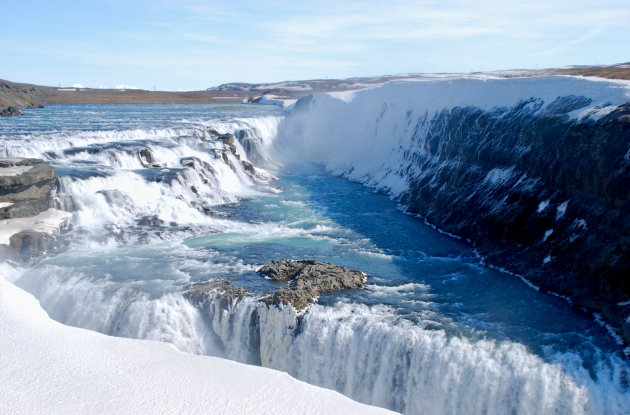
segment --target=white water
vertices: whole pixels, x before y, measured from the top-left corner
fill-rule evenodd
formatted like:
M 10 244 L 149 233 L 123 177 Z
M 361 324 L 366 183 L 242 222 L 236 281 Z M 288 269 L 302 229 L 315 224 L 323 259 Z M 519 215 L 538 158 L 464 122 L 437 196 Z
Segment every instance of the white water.
M 331 138 L 320 148 L 310 141 L 311 154 L 329 158 L 328 169 L 396 192 L 405 188 L 400 170 L 390 171 L 391 143 L 382 143 L 378 152 L 355 151 L 357 143 L 341 141 L 338 129 L 350 134 L 342 119 L 331 117 L 328 123 L 311 124 L 299 137 L 293 119 L 281 124 L 277 116 L 217 120 L 198 114 L 172 128 L 125 128 L 102 131 L 66 131 L 25 133 L 2 148 L 7 156 L 45 157 L 62 171 L 60 204 L 73 210 L 75 229 L 67 237 L 68 250 L 31 268 L 15 269 L 3 264 L 5 277 L 34 294 L 52 317 L 64 323 L 118 336 L 166 341 L 185 352 L 220 356 L 283 370 L 307 382 L 337 390 L 357 400 L 413 414 L 512 413 L 620 414 L 629 412 L 628 367 L 597 330 L 562 304 L 553 302 L 516 281 L 500 282 L 507 277 L 478 266 L 469 248 L 392 211 L 379 226 L 379 210 L 360 212 L 362 204 L 378 203 L 393 211 L 396 205 L 374 195 L 369 203 L 356 187 L 338 183 L 331 190 L 315 188 L 329 186 L 330 178 L 314 174 L 306 179 L 309 185 L 290 189 L 294 182 L 283 180 L 284 193 L 278 197 L 278 185 L 262 172 L 260 178 L 246 173 L 237 159 L 209 134 L 207 128 L 236 133 L 238 154 L 265 166 L 274 166 L 266 151 L 278 133 L 280 146 L 318 134 Z M 254 274 L 255 267 L 275 255 L 306 255 L 363 267 L 375 276 L 366 290 L 325 298 L 299 317 L 292 308 L 267 308 L 250 296 L 223 308 L 219 294 L 200 306 L 192 305 L 181 293 L 189 282 L 229 276 L 259 296 L 274 288 Z M 148 148 L 161 168 L 145 169 L 137 155 L 140 148 Z M 162 169 L 178 170 L 175 180 L 147 181 L 143 176 L 149 169 L 157 178 Z M 549 306 L 561 326 L 551 327 L 538 320 Z M 110 148 L 64 154 L 65 149 L 114 143 Z M 343 204 L 336 214 L 331 203 L 314 199 L 318 190 Z M 499 316 L 521 302 L 527 311 L 502 320 Z M 194 156 L 212 169 L 196 161 L 194 168 L 185 166 L 180 159 Z M 162 225 L 142 224 L 141 219 L 156 216 Z M 400 126 L 387 133 L 379 129 L 377 139 L 397 133 Z M 235 215 L 206 215 L 204 208 Z M 220 210 L 224 203 L 236 204 L 235 210 Z M 344 215 L 366 214 L 343 223 Z M 514 333 L 511 324 L 529 334 Z M 394 221 L 402 222 L 390 235 Z M 377 229 L 371 235 L 363 227 Z M 532 312 L 543 303 L 540 314 Z

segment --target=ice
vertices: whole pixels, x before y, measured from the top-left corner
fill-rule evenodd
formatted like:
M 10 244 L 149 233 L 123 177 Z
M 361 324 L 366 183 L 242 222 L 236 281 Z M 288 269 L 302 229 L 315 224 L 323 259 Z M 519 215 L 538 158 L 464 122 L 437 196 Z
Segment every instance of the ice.
M 549 205 L 550 199 L 547 199 L 539 203 L 537 211 L 537 213 L 542 213 Z

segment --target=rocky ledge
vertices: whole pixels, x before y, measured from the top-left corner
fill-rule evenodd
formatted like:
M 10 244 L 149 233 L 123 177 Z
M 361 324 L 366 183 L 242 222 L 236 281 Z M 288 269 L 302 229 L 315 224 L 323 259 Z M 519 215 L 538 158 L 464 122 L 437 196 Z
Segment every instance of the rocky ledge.
M 278 289 L 275 293 L 262 299 L 265 303 L 279 305 L 288 303 L 298 310 L 304 309 L 311 301 L 323 293 L 341 290 L 360 288 L 367 279 L 367 274 L 357 270 L 353 270 L 339 265 L 311 260 L 299 260 L 277 259 L 264 265 L 257 271 L 271 280 L 280 282 L 289 281 L 286 287 Z
M 216 295 L 220 298 L 219 304 L 222 309 L 226 309 L 230 305 L 234 304 L 235 302 L 248 295 L 249 293 L 245 288 L 233 285 L 229 280 L 213 279 L 211 280 L 190 283 L 183 294 L 191 303 L 199 305 L 211 296 Z
M 40 256 L 55 246 L 56 238 L 55 236 L 70 225 L 70 213 L 53 209 L 53 197 L 56 192 L 58 179 L 54 168 L 37 159 L 0 159 L 0 258 L 28 262 Z
M 297 310 L 301 310 L 323 293 L 349 289 L 359 289 L 367 279 L 367 274 L 360 271 L 329 263 L 310 260 L 299 260 L 277 259 L 264 265 L 257 271 L 273 281 L 289 283 L 283 288 L 279 288 L 275 293 L 259 299 L 267 305 L 275 305 L 290 304 Z M 183 294 L 190 302 L 199 306 L 207 305 L 207 299 L 212 298 L 218 299 L 217 304 L 220 309 L 226 309 L 244 297 L 250 294 L 245 288 L 233 285 L 231 281 L 218 279 L 192 283 L 187 287 Z
M 48 209 L 51 205 L 51 198 L 57 186 L 57 176 L 54 168 L 44 163 L 43 160 L 25 158 L 23 159 L 0 159 L 0 219 L 20 218 L 34 216 Z

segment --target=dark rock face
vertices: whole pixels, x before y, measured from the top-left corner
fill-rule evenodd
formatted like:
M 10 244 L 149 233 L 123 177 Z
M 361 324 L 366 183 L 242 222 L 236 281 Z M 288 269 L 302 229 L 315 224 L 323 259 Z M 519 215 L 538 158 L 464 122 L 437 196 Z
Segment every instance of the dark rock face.
M 156 167 L 162 167 L 158 164 L 155 164 L 153 155 L 149 149 L 147 148 L 141 148 L 138 153 L 138 157 L 142 165 L 147 168 Z
M 229 305 L 233 304 L 250 293 L 245 288 L 232 285 L 230 281 L 218 279 L 213 279 L 207 281 L 199 282 L 195 282 L 189 285 L 183 294 L 191 303 L 199 305 L 212 296 L 218 295 L 219 301 L 221 309 L 227 309 Z
M 24 115 L 20 110 L 14 107 L 13 107 L 10 106 L 5 109 L 0 110 L 0 116 L 11 116 Z
M 223 142 L 230 150 L 233 154 L 233 155 L 239 159 L 240 159 L 240 157 L 237 152 L 237 150 L 234 144 L 234 140 L 235 138 L 233 134 L 229 133 L 226 134 L 218 135 L 217 139 Z
M 138 226 L 153 227 L 159 227 L 164 225 L 164 221 L 160 219 L 157 215 L 152 215 L 150 216 L 144 216 L 136 221 L 136 222 Z
M 0 159 L 0 202 L 7 206 L 0 208 L 0 219 L 7 219 L 34 216 L 48 209 L 51 205 L 51 197 L 57 186 L 57 176 L 54 168 L 37 159 Z
M 564 97 L 549 105 L 545 111 L 539 111 L 543 103 L 533 98 L 514 107 L 485 111 L 475 108 L 454 108 L 430 118 L 425 115 L 417 120 L 414 150 L 405 154 L 414 172 L 409 174 L 410 189 L 401 199 L 410 211 L 420 214 L 444 230 L 471 240 L 488 262 L 521 274 L 543 289 L 569 296 L 576 305 L 600 312 L 604 318 L 620 329 L 628 313 L 618 303 L 630 300 L 630 147 L 630 102 L 601 117 L 572 120 L 565 113 L 588 104 L 578 97 Z
M 345 267 L 333 264 L 311 260 L 301 260 L 297 261 L 284 259 L 278 259 L 264 265 L 257 271 L 273 280 L 278 281 L 285 281 L 290 280 L 286 287 L 278 289 L 275 293 L 261 300 L 269 304 L 290 304 L 298 310 L 305 308 L 309 302 L 323 293 L 347 289 L 356 289 L 361 287 L 367 278 L 366 274 L 360 271 L 349 269 Z

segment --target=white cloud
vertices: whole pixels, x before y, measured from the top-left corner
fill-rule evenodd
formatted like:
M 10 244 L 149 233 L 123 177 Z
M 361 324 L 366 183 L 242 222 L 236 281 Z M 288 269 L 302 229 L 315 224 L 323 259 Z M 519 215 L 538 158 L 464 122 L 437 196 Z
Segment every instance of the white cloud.
M 78 83 L 76 83 L 72 85 L 74 86 L 72 87 L 77 88 L 85 88 L 82 84 Z
M 121 84 L 122 85 L 117 85 L 116 84 L 115 89 L 140 89 L 139 87 L 135 86 L 133 86 Z
M 573 48 L 574 46 L 592 39 L 596 37 L 602 33 L 604 29 L 598 28 L 599 29 L 594 29 L 577 38 L 558 45 L 543 52 L 543 54 L 552 56 L 560 54 L 565 52 Z

